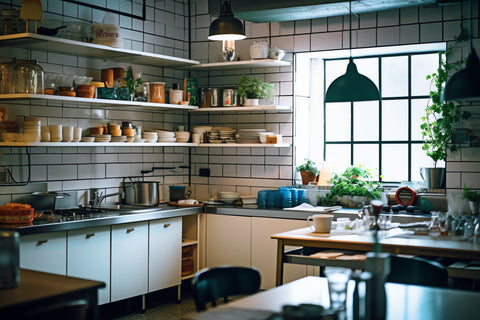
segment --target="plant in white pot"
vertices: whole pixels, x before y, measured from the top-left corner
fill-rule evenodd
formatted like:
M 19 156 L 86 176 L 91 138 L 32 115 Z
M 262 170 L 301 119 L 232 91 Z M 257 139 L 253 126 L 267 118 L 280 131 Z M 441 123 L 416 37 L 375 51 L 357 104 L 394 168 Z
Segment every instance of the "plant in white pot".
M 474 191 L 464 186 L 462 196 L 463 199 L 469 201 L 469 205 L 473 215 L 477 215 L 479 214 L 480 202 L 480 191 Z
M 257 78 L 245 76 L 241 76 L 238 83 L 237 92 L 240 100 L 244 99 L 243 105 L 259 105 L 259 99 L 273 99 L 274 88 L 272 83 L 264 82 Z

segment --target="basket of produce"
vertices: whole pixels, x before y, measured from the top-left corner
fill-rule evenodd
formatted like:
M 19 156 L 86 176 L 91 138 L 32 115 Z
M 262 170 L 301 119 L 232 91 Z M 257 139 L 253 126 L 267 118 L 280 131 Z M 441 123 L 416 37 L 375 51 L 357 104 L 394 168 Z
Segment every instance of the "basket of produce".
M 11 224 L 19 224 L 32 223 L 34 216 L 34 209 L 28 204 L 11 203 L 7 203 L 6 205 L 0 207 L 0 223 Z

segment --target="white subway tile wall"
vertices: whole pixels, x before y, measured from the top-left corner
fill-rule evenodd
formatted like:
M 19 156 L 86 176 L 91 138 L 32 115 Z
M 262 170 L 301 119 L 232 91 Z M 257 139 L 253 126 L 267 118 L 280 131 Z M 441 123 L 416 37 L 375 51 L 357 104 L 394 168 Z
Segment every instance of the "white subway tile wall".
M 121 148 L 109 147 L 84 147 L 72 148 L 30 147 L 32 166 L 31 178 L 33 183 L 26 187 L 0 187 L 0 203 L 13 201 L 32 191 L 85 190 L 91 187 L 108 188 L 108 192 L 116 192 L 124 176 L 139 176 L 141 170 L 149 170 L 153 167 L 174 167 L 191 165 L 193 197 L 207 200 L 211 191 L 237 191 L 243 195 L 256 194 L 259 190 L 294 184 L 295 178 L 293 156 L 296 148 L 222 148 L 148 147 Z M 203 63 L 221 61 L 221 42 L 207 41 L 208 29 L 211 19 L 207 0 L 167 0 L 163 1 L 146 1 L 146 21 L 119 15 L 124 48 L 197 60 Z M 451 42 L 458 32 L 460 23 L 460 4 L 434 8 L 413 7 L 361 14 L 352 18 L 352 46 L 362 48 L 443 41 Z M 176 111 L 154 112 L 142 110 L 133 111 L 115 107 L 100 108 L 88 104 L 46 101 L 1 101 L 10 121 L 23 116 L 40 116 L 43 125 L 64 124 L 86 128 L 109 122 L 131 121 L 144 129 L 162 128 L 172 130 L 179 125 L 189 125 L 188 112 Z M 285 22 L 257 23 L 246 22 L 247 39 L 236 42 L 236 55 L 242 60 L 250 60 L 249 47 L 255 40 L 264 40 L 291 53 L 344 49 L 349 47 L 349 20 L 347 16 Z M 134 71 L 139 72 L 145 81 L 165 81 L 168 89 L 174 83 L 180 83 L 186 75 L 198 78 L 200 87 L 234 87 L 242 74 L 252 75 L 274 84 L 276 94 L 274 102 L 281 105 L 293 105 L 294 67 L 229 70 L 202 72 L 137 65 L 133 65 Z M 284 142 L 293 143 L 294 121 L 293 112 L 273 113 L 229 113 L 225 112 L 208 114 L 194 113 L 190 114 L 190 126 L 201 125 L 226 126 L 236 128 L 263 128 L 283 135 Z M 46 72 L 91 76 L 98 81 L 101 68 L 117 66 L 126 68 L 129 64 L 65 55 L 8 48 L 0 48 L 1 61 L 12 59 L 36 59 Z M 447 163 L 448 178 L 447 187 L 449 191 L 456 192 L 465 185 L 480 189 L 480 151 L 476 149 L 463 149 L 450 157 Z M 91 22 L 102 22 L 106 12 L 56 0 L 43 1 L 45 19 Z M 0 161 L 10 167 L 18 181 L 27 179 L 27 159 L 24 148 L 3 147 Z M 147 179 L 158 181 L 164 185 L 187 184 L 189 169 L 157 170 L 146 175 Z M 200 168 L 210 168 L 210 177 L 198 177 Z M 96 1 L 100 5 L 125 5 L 120 1 Z M 0 9 L 12 8 L 12 1 L 0 1 Z M 457 58 L 468 54 L 468 48 L 455 52 Z M 85 193 L 79 192 L 79 201 L 87 202 Z M 20 7 L 21 1 L 13 1 L 13 6 Z M 474 10 L 474 17 L 477 21 L 478 10 Z M 139 12 L 137 3 L 134 12 Z M 187 7 L 190 2 L 190 15 Z

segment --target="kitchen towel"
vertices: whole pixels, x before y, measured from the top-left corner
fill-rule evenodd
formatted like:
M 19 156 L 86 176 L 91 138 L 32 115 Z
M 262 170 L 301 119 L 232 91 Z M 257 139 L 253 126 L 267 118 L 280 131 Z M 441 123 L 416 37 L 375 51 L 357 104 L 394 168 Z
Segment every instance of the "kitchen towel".
M 295 207 L 289 208 L 285 208 L 282 210 L 297 211 L 302 211 L 320 213 L 327 213 L 332 212 L 338 210 L 342 208 L 341 206 L 326 207 L 318 206 L 314 206 L 307 203 L 303 203 Z

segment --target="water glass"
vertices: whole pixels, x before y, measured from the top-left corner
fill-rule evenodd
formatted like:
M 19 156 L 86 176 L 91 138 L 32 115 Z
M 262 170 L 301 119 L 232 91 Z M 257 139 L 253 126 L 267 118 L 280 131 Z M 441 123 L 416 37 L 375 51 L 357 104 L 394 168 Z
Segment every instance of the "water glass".
M 274 208 L 275 206 L 275 194 L 273 190 L 267 190 L 266 197 L 266 204 L 267 208 Z
M 292 204 L 294 207 L 299 205 L 299 202 L 298 199 L 299 201 L 298 194 L 299 196 L 298 189 L 291 189 L 290 192 L 291 190 L 292 200 Z
M 262 191 L 258 191 L 257 198 L 257 204 L 259 208 L 266 208 L 267 206 L 267 191 L 269 190 L 260 190 Z
M 348 282 L 350 279 L 351 274 L 351 270 L 346 268 L 332 267 L 325 267 L 325 275 L 327 278 L 329 290 L 330 306 L 333 309 L 342 310 L 346 310 L 346 302 Z

